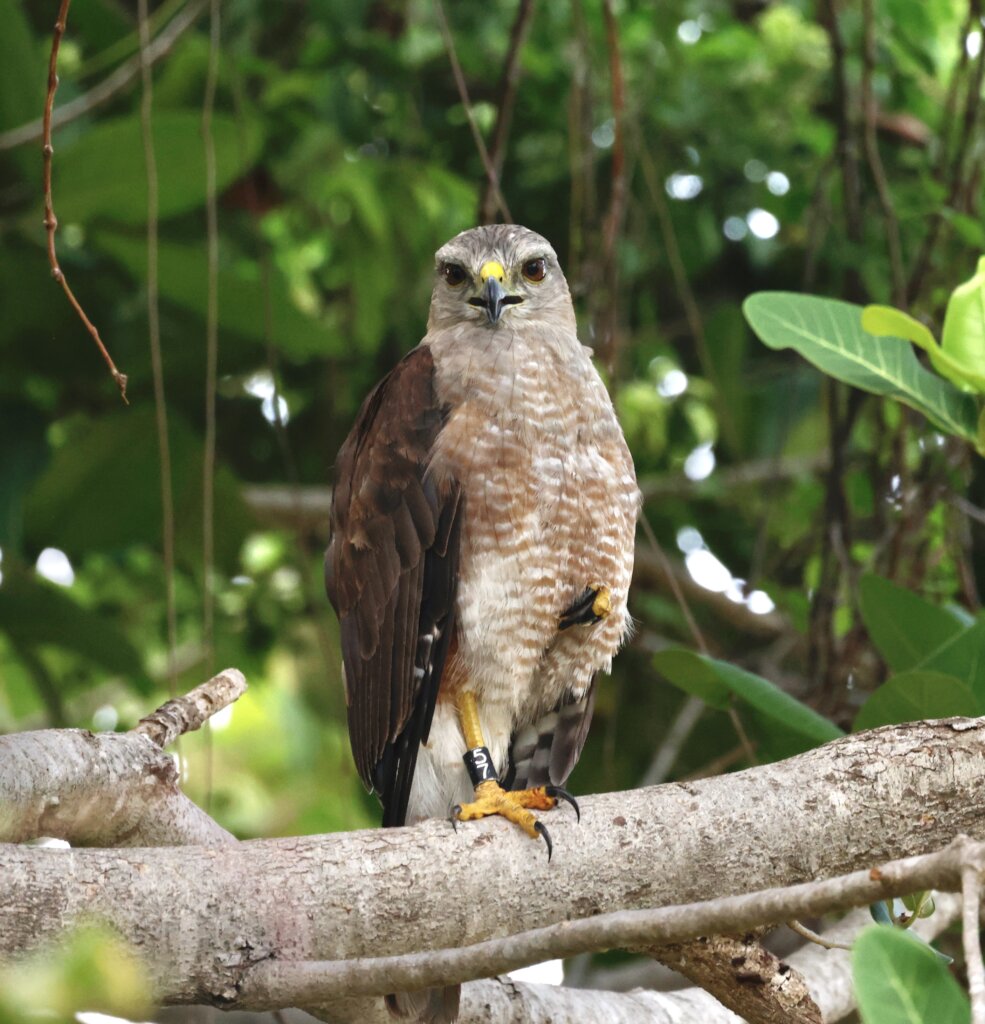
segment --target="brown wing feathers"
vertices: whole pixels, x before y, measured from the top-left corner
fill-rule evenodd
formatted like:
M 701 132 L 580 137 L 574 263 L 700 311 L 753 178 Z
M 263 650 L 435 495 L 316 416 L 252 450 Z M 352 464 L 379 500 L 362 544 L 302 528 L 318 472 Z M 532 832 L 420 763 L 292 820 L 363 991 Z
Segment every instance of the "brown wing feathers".
M 354 427 L 339 453 L 332 513 L 332 539 L 326 554 L 326 588 L 340 621 L 351 742 L 359 775 L 380 795 L 384 808 L 384 825 L 400 825 L 404 819 L 419 746 L 428 733 L 453 626 L 461 500 L 459 487 L 451 482 L 439 488 L 426 472 L 429 453 L 446 416 L 434 393 L 432 356 L 427 348 L 417 348 L 401 361 L 366 399 Z

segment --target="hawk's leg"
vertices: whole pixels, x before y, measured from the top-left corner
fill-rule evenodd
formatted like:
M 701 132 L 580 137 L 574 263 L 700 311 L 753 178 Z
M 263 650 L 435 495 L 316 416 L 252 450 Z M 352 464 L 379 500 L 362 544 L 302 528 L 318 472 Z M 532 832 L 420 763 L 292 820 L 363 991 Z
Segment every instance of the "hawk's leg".
M 534 817 L 533 810 L 547 810 L 556 806 L 559 799 L 571 803 L 580 819 L 580 811 L 574 798 L 560 787 L 549 785 L 523 790 L 506 790 L 501 786 L 482 734 L 475 696 L 471 693 L 462 693 L 459 698 L 457 706 L 462 729 L 468 749 L 465 759 L 475 790 L 476 801 L 456 806 L 451 813 L 461 822 L 493 815 L 503 816 L 519 826 L 532 838 L 543 837 L 548 847 L 549 860 L 552 852 L 552 843 L 546 827 Z
M 612 601 L 610 588 L 602 583 L 587 586 L 582 593 L 562 614 L 559 621 L 559 630 L 564 630 L 576 625 L 593 625 L 601 621 L 611 613 Z

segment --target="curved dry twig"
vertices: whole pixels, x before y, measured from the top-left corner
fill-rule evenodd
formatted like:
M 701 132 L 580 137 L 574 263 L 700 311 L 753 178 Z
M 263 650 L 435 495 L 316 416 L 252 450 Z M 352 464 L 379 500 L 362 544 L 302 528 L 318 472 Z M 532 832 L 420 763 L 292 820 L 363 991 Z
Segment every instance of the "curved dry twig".
M 55 94 L 58 86 L 57 63 L 60 44 L 64 34 L 71 0 L 62 0 L 54 29 L 49 61 L 48 82 L 42 129 L 43 157 L 44 224 L 47 236 L 47 250 L 52 277 L 62 288 L 69 301 L 96 344 L 119 389 L 123 401 L 128 404 L 126 395 L 127 375 L 118 370 L 99 334 L 98 330 L 88 317 L 70 287 L 57 259 L 55 236 L 58 224 L 53 205 L 52 182 L 52 161 L 54 150 L 52 142 L 52 118 Z

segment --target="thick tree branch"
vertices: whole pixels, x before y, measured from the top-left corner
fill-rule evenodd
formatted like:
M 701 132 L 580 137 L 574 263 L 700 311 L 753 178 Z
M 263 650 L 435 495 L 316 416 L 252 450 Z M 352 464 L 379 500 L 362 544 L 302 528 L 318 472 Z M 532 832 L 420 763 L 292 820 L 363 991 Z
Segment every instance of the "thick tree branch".
M 242 843 L 216 848 L 63 851 L 0 846 L 0 959 L 36 947 L 85 917 L 104 918 L 145 953 L 156 989 L 165 1000 L 259 1008 L 280 984 L 278 1005 L 305 1003 L 289 996 L 286 971 L 318 972 L 300 961 L 335 961 L 449 950 L 510 937 L 511 948 L 523 941 L 526 961 L 575 949 L 666 942 L 814 913 L 913 889 L 959 886 L 968 846 L 884 867 L 874 874 L 869 869 L 880 860 L 935 851 L 961 833 L 985 838 L 985 815 L 978 796 L 985 749 L 985 719 L 954 719 L 890 727 L 845 738 L 798 757 L 720 778 L 586 798 L 580 826 L 560 814 L 552 818 L 556 857 L 550 865 L 508 822 L 480 822 L 454 830 L 442 820 L 412 828 Z M 105 757 L 102 741 L 140 745 L 161 757 L 144 738 L 55 732 L 5 738 L 5 743 L 46 735 L 53 738 L 44 759 L 50 761 L 59 738 L 74 752 L 76 800 L 86 799 L 86 776 Z M 23 764 L 13 775 L 34 778 L 30 800 L 54 794 L 58 807 L 74 801 L 47 776 Z M 363 988 L 376 991 L 410 975 L 388 974 Z M 556 926 L 550 943 L 518 934 Z M 377 971 L 389 965 L 333 965 L 332 970 Z M 36 834 L 51 834 L 48 820 L 38 820 Z M 416 972 L 413 980 L 428 985 L 433 975 Z M 74 827 L 86 829 L 85 814 L 75 814 Z M 427 959 L 445 967 L 441 952 Z M 461 970 L 440 980 L 470 976 Z
M 0 842 L 15 843 L 43 836 L 65 839 L 75 845 L 112 847 L 214 845 L 236 842 L 233 837 L 180 792 L 178 772 L 174 759 L 145 736 L 132 734 L 94 734 L 85 730 L 42 730 L 0 737 Z M 184 853 L 172 851 L 179 859 Z

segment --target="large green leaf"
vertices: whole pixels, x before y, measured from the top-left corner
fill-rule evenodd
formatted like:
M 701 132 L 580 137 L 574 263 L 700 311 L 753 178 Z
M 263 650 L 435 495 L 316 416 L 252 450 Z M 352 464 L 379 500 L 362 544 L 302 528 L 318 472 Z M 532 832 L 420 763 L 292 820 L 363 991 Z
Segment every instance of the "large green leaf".
M 109 671 L 126 676 L 130 684 L 140 692 L 148 692 L 149 684 L 143 674 L 141 658 L 125 633 L 103 617 L 84 607 L 72 598 L 71 592 L 39 579 L 30 573 L 5 567 L 0 593 L 0 630 L 6 632 L 17 646 L 53 645 L 72 651 L 87 658 Z
M 985 706 L 985 620 L 981 620 L 958 633 L 920 663 L 919 668 L 926 670 L 932 670 L 956 677 L 966 683 L 974 695 L 980 706 Z
M 969 1024 L 970 1008 L 966 997 L 943 963 L 935 956 L 934 951 L 913 936 L 895 928 L 873 925 L 861 933 L 854 945 L 852 955 L 853 970 L 859 1008 L 863 1024 Z
M 57 451 L 29 494 L 26 505 L 25 537 L 36 546 L 52 545 L 63 549 L 72 557 L 92 551 L 114 551 L 133 544 L 159 545 L 162 527 L 158 444 L 152 407 L 116 412 L 78 430 Z M 201 564 L 201 445 L 188 426 L 172 413 L 169 429 L 176 528 L 176 551 L 184 564 L 194 567 Z M 216 534 L 216 560 L 221 567 L 233 570 L 237 564 L 238 551 L 249 525 L 238 486 L 228 469 L 218 468 L 216 476 L 216 506 L 221 517 Z
M 265 337 L 267 314 L 264 290 L 257 275 L 251 274 L 257 265 L 242 260 L 235 267 L 221 266 L 218 277 L 221 328 L 263 343 Z M 287 283 L 275 270 L 269 277 L 269 321 L 274 342 L 285 355 L 301 358 L 316 353 L 340 350 L 338 343 L 318 321 L 304 314 L 292 301 Z M 207 299 L 208 266 L 204 246 L 161 241 L 158 247 L 159 286 L 162 297 L 205 318 Z M 102 230 L 91 238 L 91 244 L 123 263 L 140 281 L 146 277 L 146 242 L 142 240 Z
M 982 713 L 982 706 L 966 683 L 950 675 L 935 671 L 918 669 L 901 673 L 893 677 L 873 692 L 858 714 L 853 725 L 854 729 L 861 730 L 883 725 L 919 720 L 963 716 L 973 717 Z
M 860 607 L 862 616 L 871 639 L 891 668 L 898 672 L 913 668 L 949 640 L 962 631 L 962 623 L 954 614 L 925 600 L 912 591 L 873 574 L 865 574 L 860 581 Z
M 74 145 L 57 148 L 54 189 L 59 219 L 66 223 L 87 222 L 100 217 L 131 225 L 144 224 L 147 214 L 147 182 L 141 124 L 137 114 L 98 123 L 84 133 Z M 154 114 L 152 125 L 159 185 L 159 216 L 163 219 L 203 206 L 206 198 L 205 162 L 200 111 L 162 111 Z M 259 151 L 260 137 L 255 119 L 246 120 L 242 127 L 230 116 L 216 115 L 213 121 L 217 183 L 220 190 L 242 175 L 251 165 Z
M 36 49 L 30 28 L 24 13 L 24 4 L 15 0 L 0 0 L 0 22 L 3 26 L 3 58 L 0 62 L 0 131 L 16 127 L 39 116 L 43 107 L 45 91 L 46 67 L 39 62 L 40 50 Z M 41 156 L 32 154 L 39 166 Z
M 675 685 L 685 691 L 701 698 L 714 707 L 725 708 L 733 697 L 744 703 L 771 721 L 775 728 L 802 741 L 799 745 L 802 750 L 835 739 L 844 734 L 837 726 L 768 681 L 733 665 L 683 649 L 661 651 L 653 658 L 656 669 Z
M 894 398 L 921 412 L 941 430 L 975 443 L 978 439 L 978 411 L 975 399 L 921 366 L 910 346 L 893 339 L 877 339 L 863 330 L 861 324 L 862 307 L 841 301 L 783 292 L 760 292 L 746 299 L 743 309 L 748 322 L 765 344 L 774 349 L 792 348 L 828 375 L 871 393 Z

